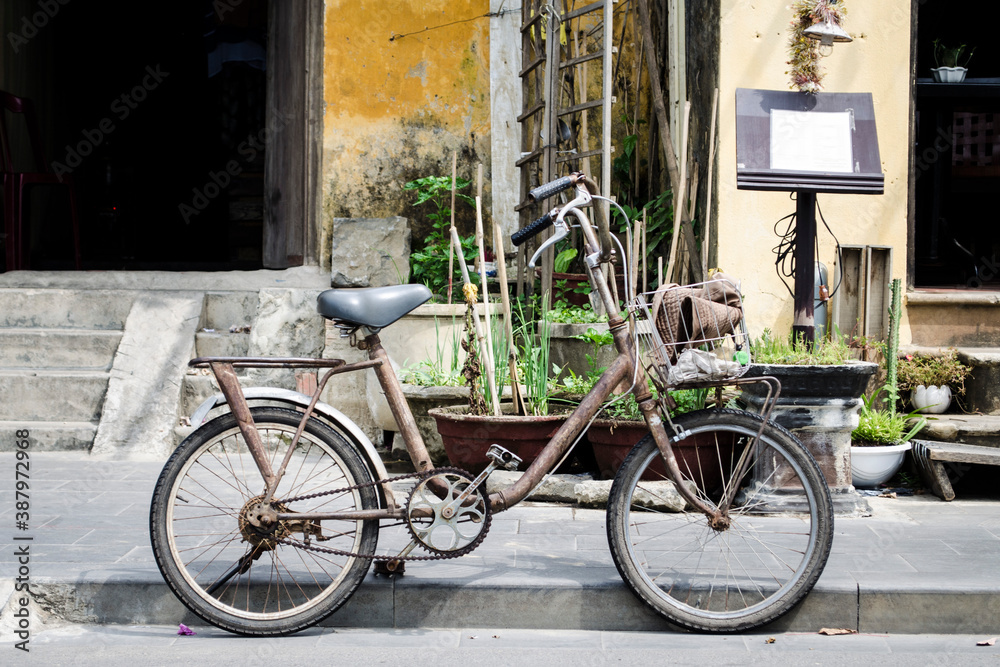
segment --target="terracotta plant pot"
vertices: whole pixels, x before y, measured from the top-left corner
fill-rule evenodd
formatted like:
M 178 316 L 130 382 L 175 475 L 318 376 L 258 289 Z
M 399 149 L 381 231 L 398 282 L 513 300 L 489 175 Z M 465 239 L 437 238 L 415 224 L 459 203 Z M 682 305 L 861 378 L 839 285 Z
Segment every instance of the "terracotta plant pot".
M 594 421 L 587 434 L 597 463 L 598 473 L 602 479 L 612 479 L 632 448 L 649 432 L 645 422 L 600 420 Z M 724 480 L 714 440 L 710 441 L 716 434 L 704 433 L 688 438 L 673 446 L 681 472 L 692 471 L 699 486 L 704 485 L 703 491 L 710 492 L 719 487 Z M 643 478 L 649 481 L 666 478 L 665 466 L 659 459 Z M 725 462 L 735 460 L 732 456 L 734 443 L 720 443 L 719 452 Z
M 431 409 L 428 414 L 434 418 L 450 463 L 476 475 L 485 468 L 488 462 L 486 452 L 493 443 L 510 451 L 522 459 L 520 470 L 525 470 L 538 455 L 566 420 L 566 415 L 524 416 L 505 414 L 498 417 L 469 415 L 467 405 Z M 506 413 L 512 411 L 512 405 L 506 403 L 501 409 Z

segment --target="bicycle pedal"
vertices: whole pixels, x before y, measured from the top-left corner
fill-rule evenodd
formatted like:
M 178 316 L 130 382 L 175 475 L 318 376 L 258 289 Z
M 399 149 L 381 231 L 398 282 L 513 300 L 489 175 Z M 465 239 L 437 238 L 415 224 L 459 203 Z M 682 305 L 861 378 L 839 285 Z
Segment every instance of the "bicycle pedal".
M 487 458 L 495 462 L 498 467 L 502 467 L 509 471 L 517 470 L 522 460 L 522 459 L 499 445 L 494 444 L 490 446 L 487 452 Z
M 374 564 L 375 575 L 380 574 L 390 576 L 403 576 L 405 573 L 405 561 L 398 560 L 388 561 L 377 560 Z

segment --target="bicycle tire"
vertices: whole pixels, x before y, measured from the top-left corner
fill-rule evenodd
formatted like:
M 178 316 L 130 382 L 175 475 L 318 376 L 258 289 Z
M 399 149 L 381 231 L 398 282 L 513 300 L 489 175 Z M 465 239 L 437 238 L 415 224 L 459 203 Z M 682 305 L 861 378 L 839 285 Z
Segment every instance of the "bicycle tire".
M 377 545 L 378 521 L 337 521 L 283 522 L 278 530 L 262 535 L 246 522 L 247 507 L 265 491 L 265 483 L 245 444 L 233 414 L 225 414 L 197 429 L 177 449 L 164 466 L 156 485 L 150 508 L 150 534 L 155 560 L 166 582 L 188 609 L 207 622 L 237 634 L 264 636 L 291 634 L 319 622 L 341 607 L 360 585 L 371 563 L 370 558 L 319 553 L 280 543 L 278 539 L 315 540 L 312 544 L 359 554 L 374 554 Z M 361 457 L 344 438 L 318 420 L 309 419 L 274 497 L 278 500 L 370 482 L 373 478 Z M 277 470 L 300 422 L 301 413 L 271 406 L 250 409 L 273 469 Z M 290 504 L 287 510 L 296 512 L 377 509 L 378 501 L 376 489 L 371 486 Z
M 683 431 L 678 443 L 672 445 L 687 486 L 694 487 L 699 498 L 717 507 L 725 487 L 736 484 L 739 491 L 728 513 L 730 524 L 726 530 L 712 529 L 705 514 L 688 507 L 666 476 L 661 456 L 651 434 L 647 434 L 632 450 L 616 475 L 609 498 L 607 530 L 610 547 L 618 571 L 635 595 L 660 615 L 678 625 L 695 631 L 740 632 L 764 625 L 787 613 L 811 590 L 824 569 L 833 540 L 832 501 L 823 475 L 811 454 L 791 433 L 773 422 L 767 422 L 755 452 L 749 452 L 750 468 L 737 480 L 734 475 L 739 457 L 756 435 L 763 420 L 755 414 L 729 409 L 692 412 L 674 420 Z M 697 456 L 679 454 L 684 443 L 696 448 Z M 720 482 L 707 481 L 706 469 L 714 467 Z

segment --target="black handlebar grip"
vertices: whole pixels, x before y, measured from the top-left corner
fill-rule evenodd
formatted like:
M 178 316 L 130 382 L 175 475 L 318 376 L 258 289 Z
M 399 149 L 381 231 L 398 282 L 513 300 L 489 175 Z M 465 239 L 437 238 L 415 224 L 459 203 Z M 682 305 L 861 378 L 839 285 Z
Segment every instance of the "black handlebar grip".
M 574 186 L 577 179 L 573 175 L 560 178 L 531 190 L 528 195 L 529 199 L 535 202 L 540 202 L 558 193 L 568 189 Z
M 552 225 L 553 219 L 550 212 L 513 234 L 511 238 L 513 245 L 518 246 Z

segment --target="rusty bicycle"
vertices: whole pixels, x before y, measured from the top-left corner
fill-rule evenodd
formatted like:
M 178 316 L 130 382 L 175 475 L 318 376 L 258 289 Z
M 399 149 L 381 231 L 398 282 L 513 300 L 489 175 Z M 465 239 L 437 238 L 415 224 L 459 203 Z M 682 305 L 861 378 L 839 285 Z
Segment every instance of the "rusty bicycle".
M 607 313 L 618 355 L 541 453 L 512 486 L 488 495 L 484 481 L 497 468 L 516 469 L 521 461 L 512 453 L 494 445 L 485 471 L 475 476 L 459 468 L 434 468 L 378 333 L 431 296 L 424 285 L 329 290 L 320 294 L 317 310 L 368 356 L 366 360 L 213 357 L 193 359 L 190 365 L 211 368 L 223 393 L 204 404 L 191 420 L 200 426 L 172 453 L 157 482 L 149 511 L 151 540 L 158 568 L 177 597 L 203 620 L 235 633 L 264 636 L 292 633 L 322 621 L 351 598 L 374 562 L 386 572 L 407 561 L 458 557 L 475 549 L 487 535 L 492 515 L 520 503 L 565 458 L 619 385 L 629 386 L 650 431 L 631 451 L 614 478 L 607 509 L 608 544 L 621 577 L 638 598 L 671 622 L 696 631 L 738 632 L 763 625 L 789 611 L 816 583 L 828 558 L 833 536 L 832 502 L 824 478 L 813 457 L 793 435 L 767 418 L 781 388 L 775 378 L 743 377 L 751 358 L 738 286 L 721 277 L 695 286 L 666 286 L 631 299 L 622 315 L 602 270 L 611 259 L 614 240 L 600 206 L 592 206 L 596 229 L 583 209 L 600 198 L 594 181 L 577 172 L 531 191 L 538 202 L 570 189 L 573 198 L 511 237 L 518 244 L 553 225 L 556 232 L 539 247 L 531 263 L 576 224 L 582 231 L 591 283 Z M 415 468 L 413 474 L 390 477 L 363 431 L 319 397 L 332 376 L 367 369 L 376 372 Z M 760 415 L 722 406 L 671 417 L 670 388 L 720 388 L 752 382 L 766 382 L 768 398 Z M 236 368 L 309 368 L 325 371 L 311 396 L 284 390 L 241 387 Z M 381 526 L 402 524 L 410 537 L 406 548 L 385 553 L 376 551 Z M 414 485 L 408 494 L 394 493 L 393 483 L 405 478 Z M 212 409 L 223 413 L 208 421 Z

